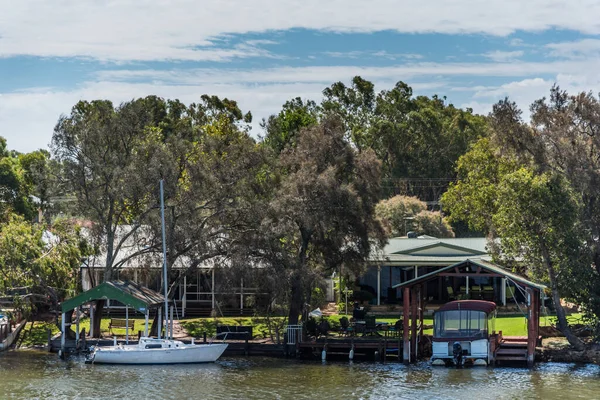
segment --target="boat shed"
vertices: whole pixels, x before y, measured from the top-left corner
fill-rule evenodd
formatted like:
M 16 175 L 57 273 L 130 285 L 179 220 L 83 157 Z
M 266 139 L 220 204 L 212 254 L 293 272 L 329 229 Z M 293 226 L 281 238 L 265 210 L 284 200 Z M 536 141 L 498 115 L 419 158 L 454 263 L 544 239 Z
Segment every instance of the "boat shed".
M 403 305 L 403 358 L 406 364 L 417 360 L 418 343 L 422 341 L 423 331 L 423 312 L 424 306 L 423 285 L 429 281 L 441 277 L 466 279 L 468 288 L 468 279 L 502 277 L 509 281 L 523 293 L 526 300 L 527 310 L 526 314 L 527 322 L 527 343 L 526 360 L 529 367 L 534 364 L 535 350 L 539 334 L 539 322 L 541 298 L 541 292 L 547 287 L 543 285 L 532 282 L 493 263 L 479 259 L 467 259 L 467 260 L 445 267 L 403 283 L 398 284 L 393 287 L 403 289 L 404 300 Z
M 61 347 L 64 348 L 66 338 L 65 334 L 66 328 L 65 317 L 66 313 L 75 309 L 79 310 L 82 305 L 97 300 L 115 300 L 123 304 L 126 310 L 126 332 L 127 340 L 129 335 L 128 324 L 128 309 L 130 307 L 144 314 L 146 319 L 145 328 L 145 334 L 147 337 L 148 329 L 149 309 L 161 307 L 164 303 L 164 296 L 146 287 L 141 286 L 131 281 L 109 281 L 101 284 L 70 299 L 66 300 L 61 303 L 62 320 L 61 329 Z M 76 340 L 79 341 L 79 311 L 76 318 Z M 90 318 L 92 324 L 93 322 L 93 307 L 90 307 Z M 90 325 L 90 331 L 94 328 Z

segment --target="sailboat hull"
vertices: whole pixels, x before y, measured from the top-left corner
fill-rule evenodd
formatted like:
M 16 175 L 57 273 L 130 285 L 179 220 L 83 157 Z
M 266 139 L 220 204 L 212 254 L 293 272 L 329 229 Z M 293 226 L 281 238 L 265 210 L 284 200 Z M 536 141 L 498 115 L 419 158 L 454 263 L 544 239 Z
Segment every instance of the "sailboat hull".
M 206 363 L 215 362 L 223 353 L 229 344 L 224 343 L 219 343 L 215 344 L 185 345 L 177 347 L 143 348 L 137 345 L 126 346 L 114 346 L 102 348 L 96 348 L 91 355 L 89 359 L 90 363 L 111 364 L 176 364 L 199 363 Z

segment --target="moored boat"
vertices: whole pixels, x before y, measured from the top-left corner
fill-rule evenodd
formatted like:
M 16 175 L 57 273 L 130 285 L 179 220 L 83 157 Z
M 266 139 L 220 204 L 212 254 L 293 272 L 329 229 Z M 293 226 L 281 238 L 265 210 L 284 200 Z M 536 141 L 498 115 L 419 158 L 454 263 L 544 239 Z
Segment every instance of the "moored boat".
M 197 344 L 187 344 L 177 340 L 148 338 L 143 336 L 136 345 L 126 345 L 120 344 L 115 346 L 94 348 L 89 355 L 86 362 L 90 363 L 113 364 L 172 364 L 195 363 L 204 363 L 215 362 L 223 353 L 229 344 L 223 343 Z
M 488 364 L 493 354 L 493 339 L 489 339 L 495 335 L 495 316 L 496 304 L 490 301 L 476 300 L 460 300 L 447 303 L 438 309 L 434 315 L 434 332 L 432 342 L 432 355 L 431 360 L 434 365 L 441 364 L 453 364 L 457 366 L 462 366 L 468 361 L 478 364 Z

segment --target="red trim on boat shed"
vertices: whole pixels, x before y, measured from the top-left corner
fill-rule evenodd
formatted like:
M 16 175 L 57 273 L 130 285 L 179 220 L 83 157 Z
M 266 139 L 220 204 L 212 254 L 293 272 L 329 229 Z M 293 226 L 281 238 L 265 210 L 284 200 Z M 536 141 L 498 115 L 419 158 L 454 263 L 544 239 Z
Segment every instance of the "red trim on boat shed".
M 458 300 L 449 302 L 441 306 L 437 311 L 465 310 L 481 311 L 488 314 L 496 309 L 496 304 L 493 302 L 481 300 Z

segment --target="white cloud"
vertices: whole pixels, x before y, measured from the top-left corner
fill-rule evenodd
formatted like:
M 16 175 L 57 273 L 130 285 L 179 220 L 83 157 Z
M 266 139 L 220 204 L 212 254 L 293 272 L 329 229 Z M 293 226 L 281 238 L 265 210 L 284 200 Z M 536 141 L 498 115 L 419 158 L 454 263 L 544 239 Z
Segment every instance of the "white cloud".
M 524 52 L 522 51 L 494 51 L 488 52 L 483 54 L 483 56 L 493 61 L 498 62 L 504 62 L 513 61 L 517 59 L 522 56 L 523 56 Z
M 541 31 L 554 28 L 573 30 L 589 34 L 600 34 L 600 2 L 593 0 L 552 1 L 542 0 L 491 0 L 474 2 L 470 0 L 432 0 L 425 2 L 418 0 L 374 0 L 366 2 L 362 0 L 256 0 L 252 1 L 242 0 L 174 0 L 168 1 L 150 0 L 93 1 L 89 0 L 0 0 L 0 57 L 20 55 L 71 57 L 75 56 L 114 61 L 139 60 L 202 60 L 206 57 L 216 57 L 207 46 L 213 43 L 215 38 L 223 35 L 285 30 L 296 28 L 345 32 L 351 31 L 368 32 L 388 30 L 411 33 L 481 33 L 495 35 L 507 35 L 516 31 Z
M 472 63 L 409 63 L 388 67 L 335 66 L 283 67 L 260 70 L 227 68 L 180 70 L 110 70 L 99 72 L 93 81 L 81 84 L 74 90 L 59 90 L 50 88 L 4 93 L 0 93 L 0 135 L 7 137 L 10 147 L 21 151 L 29 151 L 49 143 L 53 128 L 60 114 L 65 113 L 80 99 L 109 99 L 116 103 L 152 94 L 168 98 L 178 98 L 187 103 L 198 100 L 201 95 L 207 93 L 236 100 L 244 111 L 251 110 L 254 116 L 256 129 L 260 119 L 277 112 L 286 100 L 299 96 L 320 101 L 324 87 L 336 81 L 349 82 L 353 76 L 360 75 L 374 82 L 377 90 L 391 88 L 396 81 L 403 80 L 413 87 L 418 95 L 449 94 L 448 102 L 472 108 L 477 112 L 487 114 L 494 103 L 506 95 L 517 102 L 526 114 L 532 101 L 548 94 L 550 86 L 555 82 L 571 92 L 600 89 L 600 79 L 595 72 L 600 65 L 596 59 L 582 60 L 578 59 L 552 62 Z M 494 77 L 503 81 L 501 85 L 489 85 L 484 79 Z
M 581 59 L 596 58 L 600 57 L 600 39 L 588 39 L 590 38 L 576 41 L 553 43 L 548 44 L 544 47 L 550 49 L 549 55 L 556 57 L 571 59 Z
M 401 59 L 412 60 L 422 59 L 424 57 L 420 54 L 408 53 L 390 53 L 384 50 L 378 51 L 357 51 L 339 52 L 331 51 L 321 53 L 327 56 L 335 58 L 347 58 L 351 59 L 366 58 L 383 58 L 391 60 Z
M 539 62 L 486 63 L 438 63 L 428 62 L 408 63 L 383 67 L 347 66 L 335 66 L 277 67 L 260 70 L 250 69 L 205 68 L 195 69 L 148 70 L 133 70 L 127 69 L 98 71 L 98 80 L 117 81 L 152 81 L 174 84 L 220 83 L 230 84 L 239 83 L 292 83 L 296 82 L 313 83 L 330 83 L 359 75 L 367 79 L 393 82 L 420 77 L 468 76 L 491 77 L 518 77 L 537 76 L 547 74 L 554 75 L 560 73 L 580 75 L 583 69 L 592 70 L 597 69 L 599 62 L 592 60 L 565 60 L 567 61 Z

